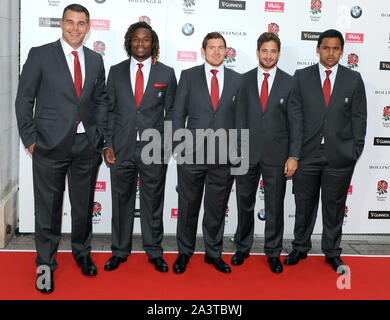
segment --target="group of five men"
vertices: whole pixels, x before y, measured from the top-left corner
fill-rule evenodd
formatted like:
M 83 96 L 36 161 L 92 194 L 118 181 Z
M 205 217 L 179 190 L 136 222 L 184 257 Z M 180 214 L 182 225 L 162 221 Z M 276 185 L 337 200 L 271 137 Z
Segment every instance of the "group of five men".
M 205 36 L 201 50 L 206 63 L 183 71 L 177 84 L 174 70 L 158 61 L 159 43 L 157 34 L 147 23 L 139 22 L 131 25 L 125 34 L 125 48 L 129 59 L 111 67 L 106 84 L 102 57 L 82 45 L 90 28 L 88 9 L 74 3 L 65 8 L 61 22 L 62 36 L 58 41 L 31 49 L 20 78 L 16 102 L 16 113 L 21 140 L 32 156 L 34 181 L 36 265 L 50 268 L 50 277 L 46 286 L 36 286 L 42 293 L 51 293 L 54 289 L 53 271 L 57 268 L 56 254 L 61 234 L 62 203 L 66 176 L 68 180 L 72 223 L 72 253 L 83 274 L 93 276 L 97 274 L 97 269 L 91 258 L 92 212 L 95 183 L 103 152 L 106 165 L 110 167 L 112 202 L 112 256 L 105 265 L 105 270 L 113 270 L 126 260 L 131 251 L 137 181 L 139 175 L 141 223 L 143 247 L 150 261 L 159 272 L 168 272 L 168 266 L 163 257 L 163 211 L 167 162 L 172 152 L 174 158 L 184 154 L 193 160 L 177 164 L 178 186 L 177 257 L 172 269 L 176 274 L 184 273 L 195 248 L 198 219 L 201 202 L 204 197 L 203 235 L 205 246 L 205 261 L 224 273 L 232 272 L 222 257 L 225 212 L 235 177 L 236 181 L 238 224 L 234 239 L 237 250 L 230 261 L 232 265 L 240 266 L 249 255 L 254 238 L 254 209 L 260 176 L 264 180 L 266 221 L 264 250 L 272 271 L 279 274 L 284 269 L 279 257 L 282 250 L 284 203 L 286 179 L 292 177 L 296 206 L 293 249 L 283 263 L 293 266 L 306 256 L 311 247 L 311 236 L 315 223 L 321 188 L 323 224 L 322 249 L 335 271 L 342 265 L 340 244 L 346 196 L 355 165 L 363 149 L 366 127 L 366 101 L 364 85 L 360 74 L 338 64 L 343 51 L 344 41 L 340 32 L 330 29 L 320 35 L 317 47 L 320 63 L 297 71 L 293 77 L 277 67 L 281 45 L 278 36 L 268 32 L 262 34 L 257 41 L 258 66 L 242 75 L 224 66 L 226 43 L 221 33 L 211 32 Z M 206 139 L 192 143 L 190 148 L 179 148 L 179 140 L 170 148 L 164 138 L 164 121 L 173 121 L 173 133 L 185 128 L 195 137 L 196 129 L 228 130 L 232 129 L 249 130 L 249 141 L 240 134 L 237 142 L 238 150 L 248 148 L 249 152 L 239 155 L 249 163 L 248 172 L 234 177 L 231 173 L 232 163 L 220 160 L 218 143 L 212 144 Z M 160 161 L 145 163 L 143 151 L 148 142 L 141 138 L 147 129 L 156 129 L 161 136 Z M 217 156 L 212 163 L 205 161 L 210 153 Z

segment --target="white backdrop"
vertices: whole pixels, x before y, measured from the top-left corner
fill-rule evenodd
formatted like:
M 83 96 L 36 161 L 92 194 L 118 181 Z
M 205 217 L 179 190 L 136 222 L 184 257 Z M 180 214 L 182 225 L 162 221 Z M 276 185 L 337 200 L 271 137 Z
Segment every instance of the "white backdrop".
M 175 68 L 178 81 L 182 70 L 204 62 L 200 51 L 202 39 L 210 30 L 223 33 L 230 51 L 224 65 L 241 73 L 248 71 L 257 65 L 256 40 L 263 31 L 272 31 L 279 35 L 282 45 L 279 67 L 292 75 L 295 70 L 318 62 L 316 51 L 316 34 L 330 28 L 336 28 L 342 32 L 346 40 L 341 64 L 346 65 L 361 73 L 366 86 L 368 105 L 368 124 L 365 149 L 357 164 L 350 188 L 344 221 L 344 233 L 388 233 L 390 229 L 390 213 L 387 183 L 390 179 L 390 152 L 390 2 L 386 0 L 369 1 L 333 0 L 284 0 L 279 2 L 259 0 L 236 1 L 203 0 L 78 0 L 79 3 L 87 7 L 91 15 L 91 30 L 84 45 L 101 53 L 104 59 L 107 75 L 111 65 L 116 64 L 127 58 L 123 46 L 124 35 L 129 25 L 140 20 L 146 20 L 156 31 L 160 40 L 160 61 Z M 21 66 L 23 66 L 30 48 L 57 40 L 62 35 L 58 24 L 64 7 L 77 0 L 21 0 Z M 20 232 L 34 232 L 34 210 L 31 159 L 21 143 L 20 150 L 20 173 L 19 222 Z M 111 204 L 109 171 L 103 163 L 100 170 L 95 196 L 93 233 L 111 233 Z M 176 167 L 173 161 L 168 168 L 164 214 L 165 234 L 175 234 L 177 217 Z M 291 181 L 288 181 L 285 202 L 285 234 L 293 234 L 295 208 Z M 225 234 L 234 234 L 237 222 L 235 189 L 233 185 L 226 217 Z M 70 209 L 67 192 L 65 192 L 62 231 L 70 232 Z M 255 213 L 264 216 L 264 202 L 263 189 L 259 186 Z M 264 234 L 264 220 L 256 218 L 255 234 Z M 314 233 L 322 232 L 321 209 L 319 211 Z M 139 219 L 136 219 L 134 233 L 140 233 Z M 200 234 L 203 210 L 201 210 L 198 228 Z M 185 34 L 182 29 L 194 32 Z M 358 13 L 354 18 L 351 12 Z

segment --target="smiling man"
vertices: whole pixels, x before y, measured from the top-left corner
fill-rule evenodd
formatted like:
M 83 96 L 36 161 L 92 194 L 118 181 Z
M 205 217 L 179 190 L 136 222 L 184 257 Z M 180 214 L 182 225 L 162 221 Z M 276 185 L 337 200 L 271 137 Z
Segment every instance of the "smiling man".
M 265 195 L 265 211 L 266 215 L 264 248 L 272 272 L 281 273 L 283 268 L 279 258 L 282 248 L 282 244 L 284 221 L 284 200 L 286 185 L 286 178 L 292 177 L 297 169 L 302 135 L 302 115 L 299 107 L 290 103 L 291 92 L 293 87 L 293 78 L 277 67 L 281 44 L 280 40 L 274 33 L 266 32 L 258 37 L 257 45 L 258 67 L 244 74 L 237 104 L 242 120 L 239 125 L 249 130 L 249 167 L 248 174 L 236 177 L 236 190 L 238 213 L 238 222 L 234 240 L 238 250 L 232 258 L 232 265 L 241 265 L 248 256 L 253 243 L 254 229 L 254 210 L 260 175 L 263 179 Z
M 319 196 L 321 192 L 323 229 L 322 238 L 322 250 L 326 257 L 326 262 L 330 264 L 335 271 L 340 271 L 339 267 L 345 265 L 340 256 L 342 250 L 340 246 L 345 206 L 348 190 L 356 162 L 361 154 L 364 146 L 366 130 L 367 112 L 366 94 L 364 84 L 360 74 L 339 64 L 340 59 L 343 53 L 344 39 L 339 31 L 331 29 L 322 33 L 319 37 L 316 50 L 320 60 L 318 64 L 296 71 L 295 75 L 296 83 L 293 90 L 292 103 L 302 109 L 303 117 L 303 129 L 302 150 L 298 169 L 293 178 L 293 185 L 296 207 L 293 249 L 283 262 L 287 265 L 294 265 L 307 256 L 307 252 L 311 249 L 311 236 L 315 224 L 319 202 Z
M 195 147 L 191 150 L 186 150 L 194 160 L 202 160 L 177 165 L 178 179 L 178 210 L 177 239 L 179 255 L 173 266 L 173 271 L 178 274 L 183 273 L 195 249 L 198 217 L 204 190 L 205 188 L 204 203 L 203 232 L 205 247 L 205 262 L 214 265 L 217 270 L 226 273 L 231 272 L 230 268 L 222 259 L 224 225 L 226 209 L 234 177 L 230 173 L 230 165 L 219 161 L 218 149 L 218 143 L 215 144 L 215 149 L 208 148 L 202 139 L 201 143 L 196 142 Z M 216 32 L 212 32 L 207 34 L 203 41 L 201 51 L 205 60 L 205 64 L 182 71 L 175 100 L 173 123 L 174 132 L 179 129 L 187 128 L 195 139 L 197 129 L 227 130 L 235 128 L 235 99 L 238 94 L 240 82 L 240 75 L 236 72 L 224 67 L 223 63 L 226 55 L 226 42 L 222 35 Z M 214 153 L 216 161 L 212 163 L 207 162 L 207 152 Z
M 83 42 L 90 29 L 88 9 L 80 5 L 72 4 L 64 9 L 61 22 L 62 36 L 58 41 L 31 49 L 21 75 L 15 105 L 19 132 L 23 143 L 32 156 L 33 166 L 35 217 L 35 237 L 37 253 L 36 263 L 38 267 L 45 266 L 50 270 L 50 277 L 44 277 L 48 280 L 43 287 L 41 281 L 45 269 L 38 268 L 41 272 L 38 276 L 36 288 L 43 293 L 51 293 L 54 289 L 53 271 L 57 268 L 56 254 L 61 235 L 62 207 L 66 176 L 68 180 L 69 194 L 71 206 L 72 232 L 71 239 L 73 255 L 83 274 L 93 276 L 97 274 L 97 269 L 90 256 L 92 231 L 92 215 L 94 192 L 98 169 L 102 161 L 101 154 L 104 141 L 104 129 L 106 125 L 106 109 L 105 74 L 103 61 L 100 55 L 83 46 Z
M 165 184 L 167 165 L 163 158 L 164 150 L 164 121 L 172 119 L 173 102 L 177 85 L 175 74 L 173 69 L 157 61 L 159 53 L 159 41 L 156 33 L 146 22 L 137 22 L 130 26 L 125 36 L 125 48 L 129 59 L 111 67 L 107 81 L 108 101 L 108 127 L 104 155 L 105 162 L 110 169 L 112 200 L 112 256 L 105 265 L 105 270 L 110 271 L 118 268 L 121 263 L 125 262 L 132 249 L 132 237 L 136 196 L 137 178 L 139 174 L 140 200 L 140 213 L 143 247 L 149 259 L 157 271 L 168 272 L 168 266 L 163 257 L 163 249 L 161 244 L 163 237 L 163 215 Z M 149 142 L 139 140 L 143 132 L 148 129 L 152 129 L 161 134 L 161 151 L 159 163 L 146 164 L 141 156 L 143 147 Z

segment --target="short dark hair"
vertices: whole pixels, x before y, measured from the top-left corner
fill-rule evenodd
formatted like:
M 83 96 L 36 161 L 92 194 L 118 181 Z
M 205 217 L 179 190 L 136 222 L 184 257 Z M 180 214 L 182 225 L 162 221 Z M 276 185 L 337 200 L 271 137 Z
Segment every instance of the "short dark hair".
M 202 44 L 202 48 L 205 50 L 207 45 L 207 41 L 211 39 L 222 39 L 224 43 L 225 49 L 226 47 L 226 41 L 222 35 L 220 33 L 216 32 L 211 32 L 207 34 L 203 40 Z
M 131 57 L 132 53 L 131 41 L 134 33 L 137 29 L 142 28 L 149 30 L 151 34 L 152 40 L 152 53 L 151 51 L 152 59 L 152 63 L 155 63 L 157 61 L 159 54 L 159 40 L 157 34 L 152 28 L 150 25 L 145 22 L 141 21 L 143 22 L 138 22 L 131 25 L 129 27 L 125 35 L 124 47 L 127 53 L 128 57 Z
M 90 16 L 89 11 L 83 6 L 79 4 L 71 4 L 64 8 L 62 19 L 63 21 L 65 17 L 65 15 L 68 10 L 78 12 L 85 13 L 87 19 L 87 23 L 89 24 Z
M 317 46 L 319 48 L 324 38 L 339 38 L 340 40 L 341 46 L 343 50 L 344 46 L 344 39 L 342 34 L 338 30 L 332 29 L 328 29 L 330 30 L 327 30 L 322 33 L 321 34 L 318 39 Z
M 281 42 L 278 36 L 273 33 L 269 32 L 263 32 L 259 37 L 257 41 L 257 49 L 260 50 L 261 46 L 266 42 L 272 41 L 276 42 L 278 49 L 279 52 L 281 48 Z

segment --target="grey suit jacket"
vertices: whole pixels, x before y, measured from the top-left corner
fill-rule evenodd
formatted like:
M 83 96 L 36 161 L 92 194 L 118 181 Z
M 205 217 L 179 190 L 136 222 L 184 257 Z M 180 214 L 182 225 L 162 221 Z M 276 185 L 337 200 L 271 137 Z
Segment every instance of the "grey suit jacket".
M 27 148 L 35 142 L 34 152 L 41 154 L 54 159 L 61 159 L 67 156 L 71 149 L 76 135 L 79 115 L 82 121 L 92 148 L 99 152 L 103 149 L 104 129 L 106 125 L 106 108 L 105 73 L 103 61 L 101 56 L 84 46 L 85 62 L 85 78 L 80 101 L 77 96 L 73 80 L 59 39 L 55 42 L 31 49 L 20 77 L 15 106 L 19 132 L 23 143 Z
M 258 87 L 257 71 L 257 67 L 244 74 L 237 103 L 237 107 L 240 111 L 239 116 L 240 127 L 249 129 L 249 164 L 255 164 L 261 161 L 267 165 L 283 165 L 288 157 L 300 158 L 302 135 L 302 115 L 301 108 L 297 105 L 290 104 L 290 98 L 294 82 L 293 77 L 278 68 L 275 77 L 264 112 L 262 109 Z
M 241 75 L 234 71 L 225 67 L 224 72 L 224 85 L 217 109 L 214 111 L 207 83 L 205 72 L 205 64 L 182 71 L 176 95 L 174 107 L 173 120 L 173 132 L 182 128 L 186 128 L 192 132 L 194 139 L 196 135 L 196 129 L 212 129 L 215 131 L 219 129 L 232 129 L 236 128 L 236 98 L 239 92 L 241 79 Z M 196 148 L 204 146 L 193 140 L 193 149 L 191 152 L 195 154 Z M 218 164 L 218 151 L 219 146 L 218 141 L 215 146 L 216 158 Z M 174 147 L 178 144 L 174 142 Z
M 319 72 L 318 64 L 312 66 L 296 71 L 294 76 L 296 80 L 292 98 L 293 103 L 302 108 L 303 116 L 303 136 L 301 161 L 306 164 L 310 164 L 316 156 L 322 140 L 324 136 L 324 144 L 325 156 L 331 166 L 336 168 L 354 165 L 361 154 L 364 146 L 366 130 L 367 110 L 366 94 L 364 84 L 360 74 L 341 65 L 339 65 L 328 108 L 325 104 Z
M 134 95 L 130 81 L 130 58 L 118 64 L 112 66 L 109 73 L 107 82 L 108 102 L 108 123 L 105 147 L 113 147 L 117 160 L 130 160 L 135 150 L 138 130 L 140 137 L 145 129 L 155 129 L 160 132 L 162 141 L 162 149 L 164 145 L 163 134 L 164 136 L 164 120 L 172 120 L 173 104 L 176 91 L 177 83 L 173 68 L 167 66 L 159 62 L 152 64 L 147 85 L 145 89 L 144 94 L 138 110 L 136 105 Z M 141 142 L 142 146 L 149 142 Z

